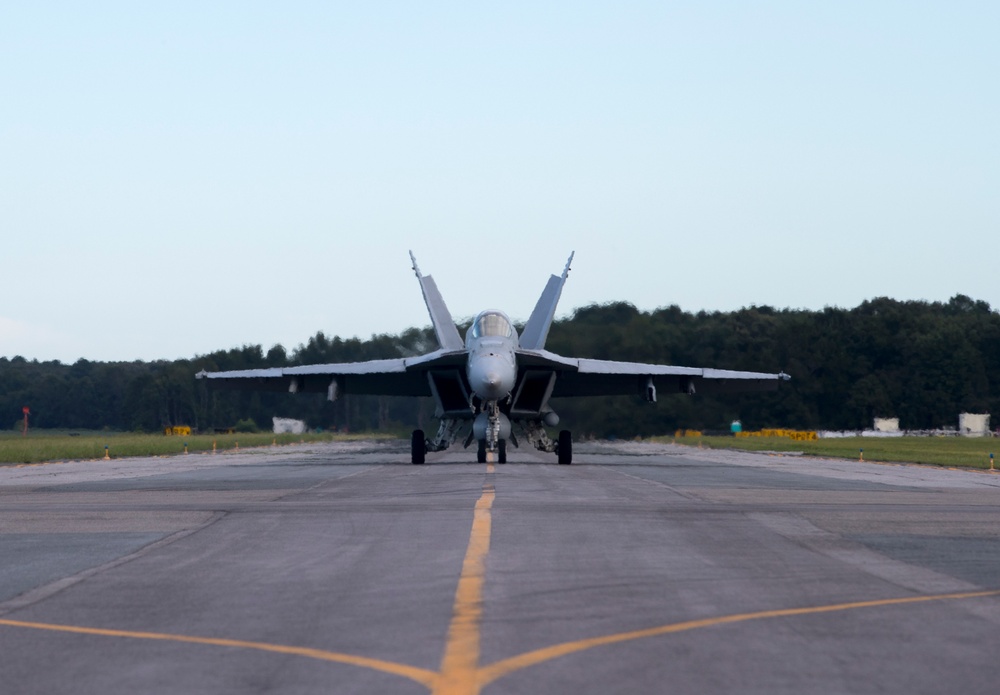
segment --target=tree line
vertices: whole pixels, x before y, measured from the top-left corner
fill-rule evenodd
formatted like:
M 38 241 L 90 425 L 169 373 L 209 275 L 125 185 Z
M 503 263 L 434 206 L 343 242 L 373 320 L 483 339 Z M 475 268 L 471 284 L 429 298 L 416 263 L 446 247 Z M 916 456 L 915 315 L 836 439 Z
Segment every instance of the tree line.
M 958 412 L 1000 412 L 1000 315 L 986 303 L 959 294 L 947 302 L 901 301 L 878 297 L 851 309 L 829 307 L 819 311 L 751 307 L 732 312 L 686 312 L 673 305 L 646 313 L 625 302 L 586 306 L 552 325 L 546 348 L 561 355 L 729 369 L 789 373 L 793 378 L 776 392 L 692 397 L 660 393 L 658 403 L 652 406 L 633 396 L 553 400 L 564 426 L 581 435 L 632 437 L 667 433 L 679 428 L 723 430 L 736 418 L 747 428 L 856 429 L 870 427 L 874 417 L 899 417 L 901 428 L 922 430 L 956 425 Z M 171 425 L 189 425 L 201 431 L 230 427 L 247 417 L 269 429 L 272 416 L 293 417 L 327 430 L 394 431 L 433 427 L 431 400 L 350 395 L 331 403 L 320 395 L 215 391 L 193 377 L 199 371 L 233 370 L 388 358 L 421 354 L 435 348 L 431 328 L 410 328 L 397 335 L 376 335 L 368 339 L 328 337 L 322 331 L 289 353 L 283 346 L 249 345 L 177 361 L 95 362 L 82 359 L 73 364 L 0 357 L 0 410 L 14 427 L 20 427 L 22 406 L 30 406 L 32 427 L 156 431 Z

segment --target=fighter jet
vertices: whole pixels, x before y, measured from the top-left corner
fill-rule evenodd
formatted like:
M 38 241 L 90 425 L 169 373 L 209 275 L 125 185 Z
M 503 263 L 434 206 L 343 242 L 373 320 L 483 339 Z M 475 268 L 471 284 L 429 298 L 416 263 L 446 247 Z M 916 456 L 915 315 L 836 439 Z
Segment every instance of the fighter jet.
M 564 357 L 545 350 L 545 344 L 573 258 L 571 254 L 561 275 L 550 277 L 520 335 L 508 315 L 498 310 L 484 310 L 474 319 L 463 340 L 431 275 L 422 275 L 411 250 L 410 257 L 424 297 L 438 345 L 437 349 L 418 357 L 222 372 L 200 372 L 196 376 L 214 386 L 251 390 L 325 393 L 331 402 L 343 394 L 422 396 L 434 398 L 439 426 L 435 437 L 428 439 L 420 428 L 411 432 L 411 463 L 424 464 L 427 453 L 447 450 L 467 430 L 464 447 L 478 442 L 477 460 L 482 464 L 490 458 L 506 464 L 509 443 L 518 448 L 521 442 L 514 425 L 527 443 L 539 450 L 556 454 L 559 465 L 572 463 L 572 434 L 562 429 L 554 442 L 545 428 L 558 426 L 560 419 L 550 406 L 550 398 L 634 394 L 655 403 L 658 391 L 681 393 L 775 390 L 789 375 Z

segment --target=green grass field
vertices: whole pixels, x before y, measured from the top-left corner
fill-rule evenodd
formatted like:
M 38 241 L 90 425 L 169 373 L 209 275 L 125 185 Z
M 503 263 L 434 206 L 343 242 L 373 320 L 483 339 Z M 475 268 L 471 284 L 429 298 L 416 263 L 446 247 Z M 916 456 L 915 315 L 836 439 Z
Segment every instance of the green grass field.
M 218 451 L 242 448 L 288 444 L 300 442 L 322 442 L 377 438 L 375 434 L 340 434 L 328 433 L 296 435 L 292 434 L 251 433 L 208 435 L 193 435 L 189 437 L 109 432 L 56 432 L 36 430 L 25 437 L 13 432 L 0 434 L 0 465 L 4 465 L 87 459 L 104 459 L 106 446 L 110 457 L 183 455 L 186 443 L 189 453 L 211 451 L 214 443 Z
M 106 445 L 110 457 L 183 455 L 185 443 L 190 453 L 212 450 L 214 444 L 219 451 L 257 447 L 305 442 L 322 442 L 395 437 L 370 433 L 348 434 L 327 433 L 296 435 L 290 434 L 274 435 L 270 433 L 178 436 L 104 432 L 58 432 L 37 430 L 24 437 L 15 432 L 0 433 L 0 465 L 104 458 Z M 683 437 L 675 439 L 678 444 L 754 451 L 797 452 L 817 457 L 857 459 L 862 449 L 866 461 L 919 463 L 943 466 L 988 469 L 990 464 L 989 454 L 995 450 L 1000 460 L 1000 442 L 991 438 L 925 437 L 824 439 L 813 441 L 795 441 L 781 437 L 758 437 L 738 438 L 721 436 L 717 437 Z M 672 442 L 674 437 L 664 436 L 650 439 L 656 442 Z
M 1000 469 L 1000 442 L 992 438 L 934 437 L 905 437 L 887 438 L 859 437 L 797 441 L 782 437 L 754 437 L 740 438 L 720 436 L 716 437 L 683 437 L 675 439 L 678 444 L 698 446 L 699 442 L 705 447 L 738 449 L 752 451 L 801 452 L 806 455 L 827 458 L 858 459 L 863 449 L 864 460 L 875 462 L 903 462 L 927 464 L 940 466 L 988 469 L 990 465 L 990 454 L 995 452 L 998 458 L 996 465 Z M 674 441 L 672 437 L 655 437 L 652 441 L 663 442 Z

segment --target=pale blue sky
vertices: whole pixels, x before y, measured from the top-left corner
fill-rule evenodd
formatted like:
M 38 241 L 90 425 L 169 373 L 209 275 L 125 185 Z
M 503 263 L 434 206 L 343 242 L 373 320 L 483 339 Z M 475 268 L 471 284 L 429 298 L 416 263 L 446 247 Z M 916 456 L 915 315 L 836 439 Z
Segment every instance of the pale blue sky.
M 320 3 L 6 3 L 0 11 L 0 222 L 5 297 L 0 306 L 0 355 L 71 361 L 179 358 L 249 343 L 293 348 L 320 330 L 350 338 L 429 323 L 406 251 L 412 247 L 423 271 L 434 276 L 456 318 L 493 306 L 524 320 L 550 273 L 560 272 L 570 251 L 577 252 L 559 315 L 593 302 L 626 300 L 645 310 L 676 303 L 686 310 L 731 310 L 752 304 L 799 308 L 850 307 L 875 296 L 942 301 L 960 292 L 1000 307 L 996 257 L 1000 227 L 1000 5 L 988 2 L 916 2 Z

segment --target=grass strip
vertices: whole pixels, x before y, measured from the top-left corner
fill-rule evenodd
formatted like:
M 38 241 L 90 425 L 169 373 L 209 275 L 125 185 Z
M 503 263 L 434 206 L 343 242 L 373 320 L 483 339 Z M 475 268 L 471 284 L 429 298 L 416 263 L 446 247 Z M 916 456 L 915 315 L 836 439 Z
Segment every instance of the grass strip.
M 17 433 L 0 433 L 0 465 L 103 459 L 107 445 L 110 458 L 183 455 L 185 443 L 190 453 L 211 451 L 214 444 L 218 452 L 244 448 L 310 442 L 322 442 L 385 438 L 397 438 L 399 434 L 365 433 L 351 434 L 329 433 L 286 434 L 256 433 L 192 435 L 188 437 L 110 432 L 82 432 L 74 434 L 37 430 L 24 437 Z M 992 438 L 936 437 L 904 437 L 882 438 L 858 437 L 797 441 L 782 437 L 737 438 L 729 436 L 680 437 L 660 436 L 648 440 L 660 443 L 675 441 L 680 444 L 720 449 L 777 452 L 799 452 L 808 456 L 857 460 L 863 454 L 864 460 L 874 462 L 918 463 L 947 467 L 990 469 L 990 453 L 996 451 L 998 458 L 996 465 L 1000 470 L 1000 443 Z
M 739 438 L 726 436 L 683 437 L 677 438 L 663 436 L 650 439 L 659 443 L 675 441 L 680 444 L 713 448 L 776 452 L 800 452 L 805 455 L 828 458 L 859 459 L 863 453 L 864 461 L 930 464 L 938 466 L 983 469 L 990 469 L 990 454 L 996 452 L 1000 458 L 1000 443 L 993 438 L 939 437 L 856 437 L 821 439 L 813 441 L 796 441 L 783 437 L 761 437 Z M 1000 459 L 995 463 L 1000 469 Z
M 0 465 L 24 464 L 62 461 L 104 459 L 106 446 L 110 458 L 183 455 L 186 446 L 189 453 L 212 451 L 214 446 L 220 452 L 242 448 L 290 444 L 304 442 L 323 442 L 381 438 L 387 436 L 369 433 L 357 434 L 318 433 L 300 434 L 245 433 L 233 434 L 200 434 L 187 437 L 156 434 L 117 433 L 111 432 L 70 434 L 35 431 L 23 437 L 18 434 L 0 434 Z

